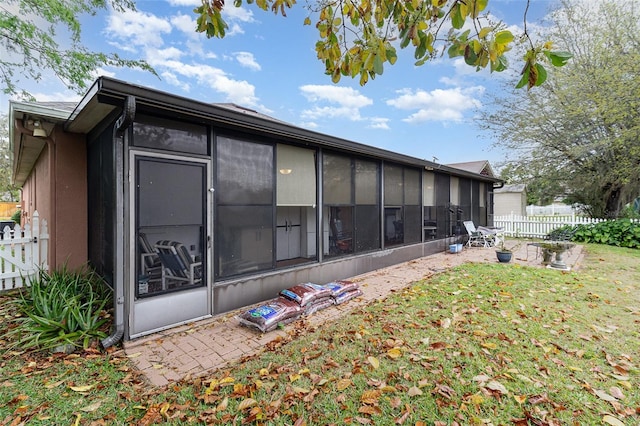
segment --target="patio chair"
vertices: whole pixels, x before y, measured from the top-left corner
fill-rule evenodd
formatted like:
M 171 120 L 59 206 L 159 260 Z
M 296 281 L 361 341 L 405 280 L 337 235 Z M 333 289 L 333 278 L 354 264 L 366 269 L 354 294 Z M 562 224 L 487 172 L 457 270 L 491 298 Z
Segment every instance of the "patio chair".
M 145 233 L 138 233 L 138 240 L 140 251 L 140 274 L 148 278 L 149 283 L 157 283 L 161 281 L 162 271 L 162 266 L 158 254 L 153 245 L 150 244 Z
M 188 283 L 189 286 L 202 282 L 202 262 L 194 259 L 183 244 L 179 242 L 167 240 L 161 240 L 156 243 L 155 247 L 162 265 L 162 288 L 167 290 L 167 281 L 171 280 Z
M 468 234 L 468 239 L 466 245 L 469 247 L 490 247 L 494 245 L 495 241 L 494 234 L 489 233 L 482 230 L 477 229 L 472 221 L 464 221 L 463 224 Z

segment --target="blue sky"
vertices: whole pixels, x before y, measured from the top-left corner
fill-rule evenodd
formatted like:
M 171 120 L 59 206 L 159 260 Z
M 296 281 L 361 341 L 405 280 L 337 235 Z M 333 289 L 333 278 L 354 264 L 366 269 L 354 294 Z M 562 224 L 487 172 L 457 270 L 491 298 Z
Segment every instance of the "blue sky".
M 443 58 L 416 68 L 411 51 L 401 51 L 396 65 L 385 67 L 385 73 L 361 88 L 357 80 L 343 77 L 339 84 L 333 84 L 315 55 L 316 28 L 302 25 L 307 12 L 302 1 L 283 18 L 249 5 L 239 9 L 229 5 L 223 15 L 230 27 L 224 39 L 207 39 L 204 35 L 195 33 L 195 16 L 191 11 L 201 0 L 136 0 L 137 11 L 120 14 L 110 11 L 83 18 L 83 41 L 90 49 L 115 53 L 127 58 L 147 60 L 157 71 L 160 78 L 137 70 L 105 68 L 101 73 L 118 79 L 206 102 L 232 102 L 304 128 L 420 158 L 448 163 L 489 159 L 494 166 L 504 159 L 504 153 L 492 147 L 491 134 L 481 134 L 474 120 L 480 110 L 487 107 L 491 95 L 505 91 L 504 84 L 515 85 L 521 65 L 516 55 L 511 59 L 512 71 L 490 75 L 487 71 L 477 72 L 459 59 Z M 490 0 L 488 10 L 492 16 L 502 20 L 515 31 L 520 30 L 526 1 L 522 0 Z M 68 91 L 56 77 L 46 77 L 36 85 L 24 85 L 40 101 L 63 100 L 79 100 L 80 96 Z M 532 30 L 556 2 L 552 0 L 532 0 L 528 16 L 528 24 Z M 7 96 L 0 96 L 0 112 L 8 111 Z

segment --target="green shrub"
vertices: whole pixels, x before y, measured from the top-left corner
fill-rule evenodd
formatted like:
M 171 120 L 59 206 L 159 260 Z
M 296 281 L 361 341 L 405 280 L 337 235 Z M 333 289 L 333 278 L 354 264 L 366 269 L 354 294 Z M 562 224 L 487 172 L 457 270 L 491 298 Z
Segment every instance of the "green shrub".
M 13 345 L 21 349 L 49 350 L 59 347 L 89 347 L 92 342 L 108 336 L 103 329 L 109 318 L 105 311 L 105 307 L 111 298 L 108 289 L 96 274 L 86 269 L 78 271 L 68 271 L 65 265 L 61 270 L 52 272 L 41 271 L 38 277 L 32 279 L 29 286 L 21 290 L 16 302 L 22 315 L 17 322 L 17 326 L 8 333 Z
M 21 223 L 21 210 L 17 210 L 11 217 L 11 221 L 12 219 L 16 224 L 20 225 Z
M 564 233 L 571 232 L 572 236 L 571 240 L 575 242 L 593 243 L 609 245 L 630 248 L 640 248 L 640 223 L 629 219 L 618 219 L 593 224 L 569 226 L 568 225 L 555 229 L 547 235 L 549 239 L 554 239 L 554 236 Z

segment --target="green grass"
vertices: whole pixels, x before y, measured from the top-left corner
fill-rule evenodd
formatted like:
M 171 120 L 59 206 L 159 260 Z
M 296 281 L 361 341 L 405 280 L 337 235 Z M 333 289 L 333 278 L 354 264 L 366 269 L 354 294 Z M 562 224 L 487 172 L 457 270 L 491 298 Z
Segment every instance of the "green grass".
M 614 424 L 614 418 L 626 425 L 640 425 L 640 251 L 606 246 L 589 245 L 583 269 L 569 273 L 511 265 L 471 264 L 452 269 L 356 311 L 341 320 L 312 330 L 299 322 L 288 338 L 273 343 L 261 354 L 202 378 L 183 381 L 158 390 L 147 387 L 125 357 L 88 351 L 78 355 L 52 357 L 33 353 L 3 353 L 0 364 L 0 422 L 26 421 L 30 424 L 86 424 L 103 420 L 108 424 L 200 422 L 210 424 L 320 425 L 367 424 L 386 425 L 453 424 Z M 12 321 L 5 295 L 0 301 L 2 327 Z

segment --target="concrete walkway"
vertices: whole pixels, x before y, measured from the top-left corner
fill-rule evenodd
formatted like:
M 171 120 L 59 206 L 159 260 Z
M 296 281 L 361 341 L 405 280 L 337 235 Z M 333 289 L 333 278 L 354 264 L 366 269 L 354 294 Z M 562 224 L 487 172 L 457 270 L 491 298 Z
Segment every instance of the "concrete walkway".
M 189 376 L 194 377 L 204 375 L 249 355 L 259 353 L 265 345 L 277 338 L 286 336 L 292 325 L 263 334 L 240 325 L 236 317 L 248 308 L 239 310 L 168 330 L 125 343 L 124 350 L 136 368 L 140 370 L 153 386 L 162 386 Z M 363 295 L 344 304 L 330 307 L 307 317 L 307 322 L 313 326 L 339 318 L 354 309 L 367 304 L 373 300 L 384 298 L 390 293 L 449 268 L 468 262 L 497 262 L 494 248 L 465 248 L 461 253 L 453 254 L 444 252 L 367 273 L 350 279 L 359 283 Z M 534 246 L 523 244 L 514 253 L 513 263 L 542 267 L 540 251 Z M 565 257 L 566 264 L 575 270 L 582 263 L 583 246 L 575 246 Z

